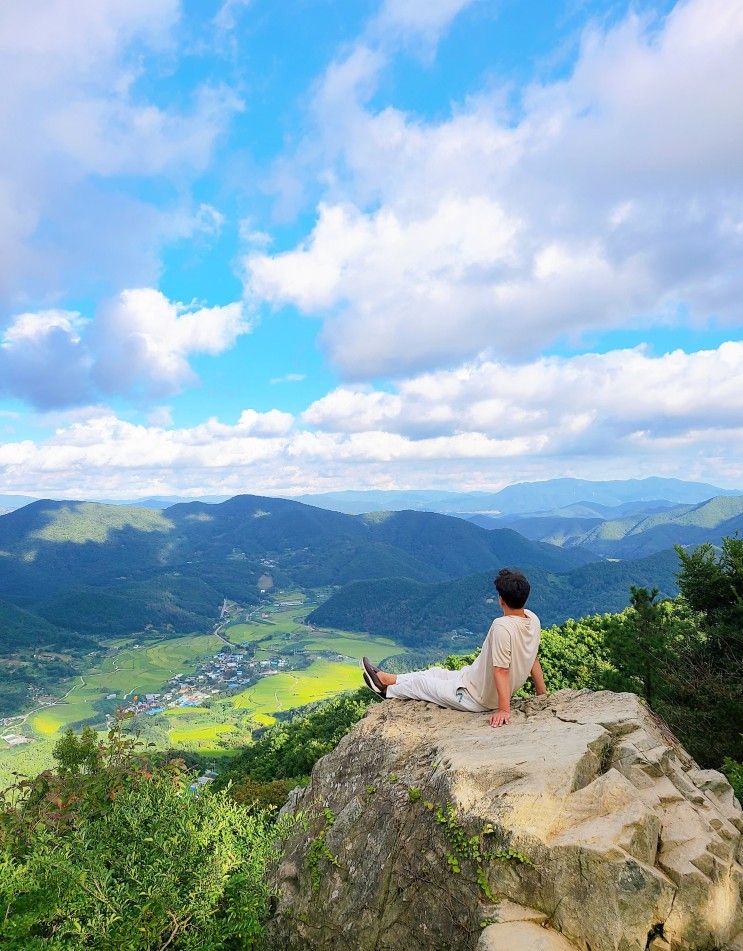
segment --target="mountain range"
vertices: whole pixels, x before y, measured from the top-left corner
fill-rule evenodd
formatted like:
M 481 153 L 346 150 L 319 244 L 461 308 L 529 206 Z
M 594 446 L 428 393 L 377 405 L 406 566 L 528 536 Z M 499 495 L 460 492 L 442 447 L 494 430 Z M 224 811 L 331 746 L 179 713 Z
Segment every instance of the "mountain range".
M 176 631 L 190 631 L 211 623 L 224 596 L 247 604 L 259 600 L 260 578 L 267 584 L 318 587 L 371 578 L 403 577 L 422 582 L 440 581 L 506 564 L 532 565 L 556 572 L 596 561 L 596 556 L 576 548 L 568 552 L 550 544 L 529 540 L 509 528 L 486 530 L 460 519 L 430 513 L 406 512 L 357 517 L 320 509 L 289 500 L 240 495 L 219 504 L 191 502 L 159 510 L 83 502 L 38 501 L 0 517 L 0 598 L 63 629 L 114 636 L 151 626 L 169 626 Z
M 740 494 L 742 490 L 721 488 L 707 483 L 656 477 L 642 479 L 598 481 L 564 478 L 511 484 L 496 492 L 485 491 L 465 492 L 434 490 L 352 490 L 296 496 L 295 501 L 347 514 L 361 514 L 377 511 L 400 511 L 405 510 L 432 511 L 444 514 L 485 513 L 504 515 L 545 514 L 568 514 L 609 518 L 640 511 L 650 511 L 653 506 L 667 507 L 681 503 L 696 503 L 715 496 Z M 189 497 L 170 495 L 124 500 L 97 500 L 103 503 L 157 509 L 165 509 L 177 504 L 196 501 L 214 504 L 229 500 L 230 496 L 220 495 Z M 40 499 L 28 496 L 0 495 L 0 514 L 17 509 Z M 567 512 L 569 506 L 576 506 L 575 511 Z
M 482 630 L 496 610 L 492 576 L 501 565 L 524 569 L 534 584 L 532 604 L 546 624 L 587 613 L 620 610 L 627 605 L 629 584 L 656 586 L 666 595 L 675 594 L 676 557 L 670 546 L 717 539 L 743 525 L 743 496 L 721 495 L 701 503 L 668 507 L 663 500 L 649 499 L 649 513 L 639 500 L 620 502 L 623 518 L 606 520 L 606 501 L 569 502 L 552 515 L 485 517 L 487 528 L 461 517 L 422 511 L 392 511 L 350 515 L 291 500 L 245 495 L 215 503 L 196 501 L 155 508 L 74 501 L 38 500 L 0 517 L 0 677 L 17 698 L 23 670 L 43 679 L 45 671 L 70 671 L 69 662 L 113 638 L 136 633 L 142 637 L 210 630 L 225 597 L 245 605 L 258 604 L 273 587 L 331 588 L 336 591 L 311 617 L 315 624 L 390 635 L 410 645 L 433 646 L 440 636 L 453 629 Z
M 443 631 L 473 632 L 472 643 L 480 640 L 494 617 L 500 613 L 491 571 L 433 584 L 426 584 L 403 578 L 357 581 L 344 586 L 308 616 L 308 621 L 321 627 L 328 626 L 392 637 L 410 646 L 419 647 L 434 643 Z M 591 614 L 622 611 L 629 604 L 629 586 L 658 587 L 661 597 L 673 597 L 678 591 L 676 577 L 678 558 L 672 549 L 646 558 L 623 562 L 596 562 L 558 574 L 538 567 L 526 568 L 532 589 L 528 606 L 537 613 L 544 626 Z
M 706 542 L 717 544 L 725 537 L 733 535 L 743 529 L 743 495 L 726 495 L 711 498 L 699 503 L 652 509 L 611 519 L 568 514 L 573 507 L 552 513 L 522 517 L 494 518 L 490 516 L 474 515 L 467 518 L 481 527 L 499 529 L 508 526 L 527 538 L 547 542 L 567 548 L 580 547 L 603 557 L 624 558 L 640 558 L 666 549 L 675 544 L 688 546 Z
M 706 483 L 667 478 L 651 477 L 643 479 L 597 481 L 568 478 L 511 484 L 496 492 L 445 492 L 433 490 L 346 491 L 299 496 L 299 500 L 316 506 L 354 514 L 373 511 L 409 509 L 435 511 L 446 514 L 481 513 L 508 515 L 543 513 L 575 504 L 584 507 L 596 506 L 591 512 L 602 517 L 625 514 L 621 511 L 610 512 L 609 509 L 628 505 L 636 512 L 638 503 L 665 506 L 682 503 L 696 503 L 717 496 L 741 494 L 741 490 L 725 489 Z

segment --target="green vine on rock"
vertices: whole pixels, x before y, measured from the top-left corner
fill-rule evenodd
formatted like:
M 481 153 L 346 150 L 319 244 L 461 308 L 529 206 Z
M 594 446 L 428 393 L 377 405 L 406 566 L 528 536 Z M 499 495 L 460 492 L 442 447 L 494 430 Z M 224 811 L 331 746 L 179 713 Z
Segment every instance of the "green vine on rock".
M 334 824 L 336 818 L 331 808 L 325 807 L 322 812 L 325 823 L 322 829 L 310 842 L 305 855 L 304 863 L 310 875 L 311 886 L 313 892 L 318 891 L 321 883 L 321 873 L 320 864 L 323 859 L 330 864 L 339 868 L 340 864 L 337 858 L 326 844 L 326 836 Z
M 489 901 L 494 902 L 498 900 L 489 885 L 486 872 L 487 864 L 493 861 L 513 861 L 521 864 L 532 865 L 531 861 L 525 854 L 509 848 L 485 848 L 485 837 L 496 833 L 493 823 L 486 823 L 478 834 L 469 835 L 463 826 L 452 803 L 448 802 L 443 806 L 435 806 L 431 801 L 424 801 L 423 807 L 433 812 L 436 823 L 441 826 L 450 848 L 445 859 L 453 874 L 460 874 L 463 862 L 468 861 L 474 865 L 475 879 L 482 893 Z

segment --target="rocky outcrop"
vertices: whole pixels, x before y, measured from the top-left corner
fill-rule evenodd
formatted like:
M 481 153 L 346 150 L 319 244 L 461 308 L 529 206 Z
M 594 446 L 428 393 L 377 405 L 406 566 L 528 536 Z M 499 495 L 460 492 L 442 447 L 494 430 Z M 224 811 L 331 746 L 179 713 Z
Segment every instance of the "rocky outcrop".
M 484 951 L 708 951 L 742 947 L 743 819 L 729 784 L 719 772 L 699 769 L 666 727 L 633 695 L 564 690 L 551 696 L 515 702 L 510 726 L 491 729 L 486 715 L 458 713 L 418 702 L 388 701 L 375 706 L 334 751 L 317 763 L 308 787 L 295 793 L 286 811 L 303 817 L 288 839 L 272 876 L 281 896 L 270 928 L 275 948 L 375 951 L 469 949 Z

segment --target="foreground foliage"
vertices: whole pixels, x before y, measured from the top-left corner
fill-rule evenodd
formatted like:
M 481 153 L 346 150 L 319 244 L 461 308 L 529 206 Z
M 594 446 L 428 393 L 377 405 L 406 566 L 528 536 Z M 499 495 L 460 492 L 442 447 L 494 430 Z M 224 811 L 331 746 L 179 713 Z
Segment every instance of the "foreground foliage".
M 0 945 L 24 951 L 35 949 L 203 949 L 260 948 L 269 899 L 264 870 L 283 827 L 271 823 L 264 812 L 251 813 L 224 794 L 205 788 L 195 794 L 189 789 L 192 777 L 179 761 L 156 761 L 137 750 L 137 744 L 114 729 L 103 744 L 87 729 L 78 738 L 69 732 L 54 750 L 58 766 L 5 792 L 0 810 Z

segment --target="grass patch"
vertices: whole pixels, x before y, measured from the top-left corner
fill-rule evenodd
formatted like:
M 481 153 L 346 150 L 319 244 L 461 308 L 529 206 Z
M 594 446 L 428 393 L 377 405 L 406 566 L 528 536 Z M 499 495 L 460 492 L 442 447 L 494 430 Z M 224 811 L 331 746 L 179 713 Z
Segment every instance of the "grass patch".
M 176 707 L 172 708 L 169 708 L 163 711 L 163 715 L 170 717 L 179 717 L 197 714 L 210 713 L 209 708 L 205 707 Z
M 170 731 L 170 740 L 173 746 L 190 748 L 188 747 L 200 746 L 206 743 L 210 745 L 216 742 L 224 735 L 234 732 L 236 728 L 234 724 L 217 723 L 198 724 L 181 726 Z
M 256 684 L 233 697 L 232 702 L 235 708 L 249 710 L 254 715 L 281 712 L 319 700 L 325 699 L 341 691 L 358 688 L 361 683 L 361 675 L 357 666 L 338 662 L 316 660 L 305 670 L 294 672 L 287 672 L 265 677 Z
M 277 721 L 275 717 L 260 712 L 252 714 L 252 720 L 260 727 L 269 727 L 274 725 Z
M 143 532 L 156 532 L 167 533 L 173 530 L 174 526 L 160 511 L 126 506 L 101 505 L 94 503 L 82 502 L 48 510 L 49 520 L 44 527 L 33 533 L 31 537 L 50 542 L 83 544 L 87 542 L 103 543 L 107 541 L 111 533 L 128 528 Z
M 384 638 L 375 637 L 371 638 L 367 635 L 356 636 L 347 632 L 336 632 L 323 630 L 314 633 L 310 632 L 302 640 L 302 647 L 310 651 L 335 652 L 359 660 L 366 655 L 375 663 L 379 663 L 386 657 L 392 654 L 399 654 L 402 650 L 394 641 Z

